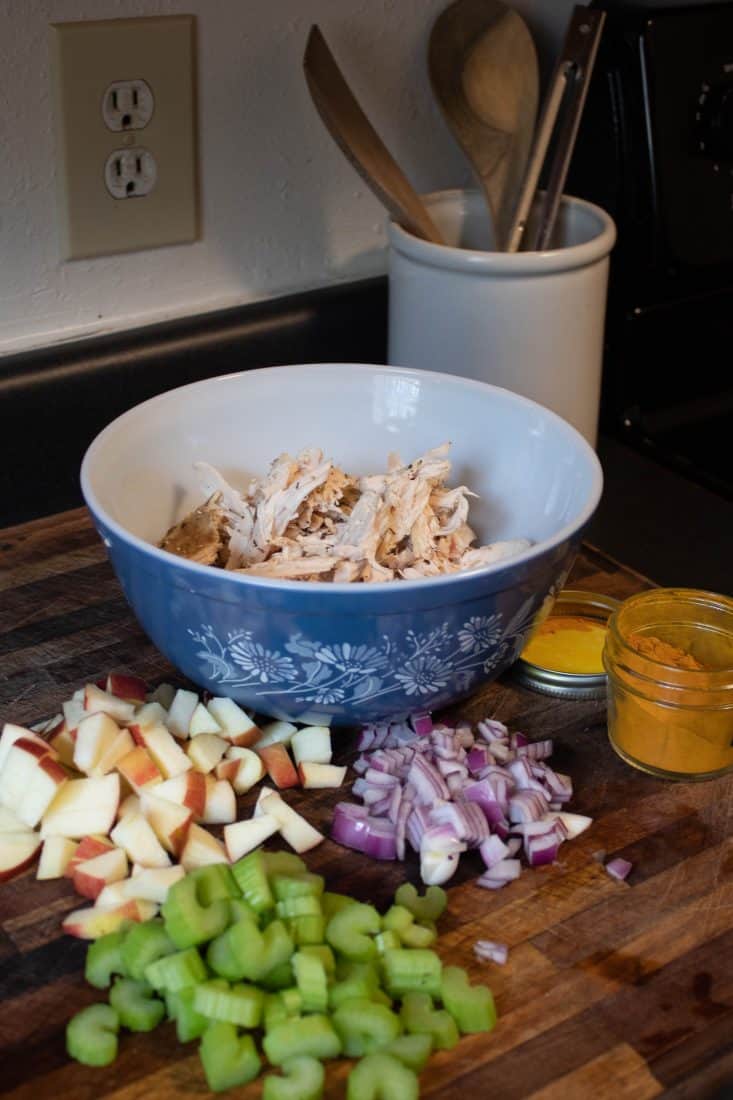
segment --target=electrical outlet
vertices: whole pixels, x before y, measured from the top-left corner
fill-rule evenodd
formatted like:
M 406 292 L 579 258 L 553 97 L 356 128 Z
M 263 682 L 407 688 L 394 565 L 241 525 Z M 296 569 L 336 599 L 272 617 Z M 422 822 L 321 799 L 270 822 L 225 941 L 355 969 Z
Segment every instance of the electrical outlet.
M 51 24 L 56 87 L 60 197 L 60 235 L 63 258 L 72 259 L 188 242 L 198 238 L 195 118 L 195 21 L 192 15 Z

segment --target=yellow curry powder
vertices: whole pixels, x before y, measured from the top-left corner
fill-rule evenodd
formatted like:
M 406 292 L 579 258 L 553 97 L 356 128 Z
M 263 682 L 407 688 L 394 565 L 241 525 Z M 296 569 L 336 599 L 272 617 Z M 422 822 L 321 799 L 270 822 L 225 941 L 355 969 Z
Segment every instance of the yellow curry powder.
M 604 669 L 602 656 L 606 633 L 606 623 L 577 615 L 552 615 L 539 625 L 521 655 L 522 659 L 536 666 L 556 672 L 583 675 L 603 674 Z
M 684 650 L 652 635 L 646 636 L 631 632 L 627 639 L 628 644 L 638 653 L 648 658 L 676 668 L 695 670 L 703 670 L 704 666 L 691 655 Z

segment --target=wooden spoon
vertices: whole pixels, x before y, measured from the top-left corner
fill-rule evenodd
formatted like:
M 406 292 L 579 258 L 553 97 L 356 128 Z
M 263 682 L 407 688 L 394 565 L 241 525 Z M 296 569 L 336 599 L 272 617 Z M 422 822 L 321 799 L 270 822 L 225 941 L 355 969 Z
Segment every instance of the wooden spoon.
M 492 215 L 496 247 L 503 250 L 531 147 L 538 109 L 539 77 L 535 46 L 527 26 L 519 14 L 498 0 L 455 0 L 436 20 L 430 36 L 428 61 L 431 82 L 435 96 L 457 140 L 470 160 L 482 186 Z
M 313 101 L 330 133 L 350 162 L 396 221 L 413 234 L 437 244 L 445 243 L 422 201 L 384 144 L 360 106 L 342 74 L 318 26 L 314 25 L 310 31 L 303 62 L 306 79 Z

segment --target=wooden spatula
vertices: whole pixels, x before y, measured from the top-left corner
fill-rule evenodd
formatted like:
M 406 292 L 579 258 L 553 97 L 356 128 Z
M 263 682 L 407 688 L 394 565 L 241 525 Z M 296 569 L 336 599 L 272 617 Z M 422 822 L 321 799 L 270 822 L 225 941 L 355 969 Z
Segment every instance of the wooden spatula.
M 357 101 L 338 66 L 318 26 L 314 25 L 310 31 L 304 56 L 304 71 L 312 99 L 329 132 L 353 166 L 395 220 L 412 233 L 434 243 L 445 244 L 444 240 L 419 196 L 382 141 Z

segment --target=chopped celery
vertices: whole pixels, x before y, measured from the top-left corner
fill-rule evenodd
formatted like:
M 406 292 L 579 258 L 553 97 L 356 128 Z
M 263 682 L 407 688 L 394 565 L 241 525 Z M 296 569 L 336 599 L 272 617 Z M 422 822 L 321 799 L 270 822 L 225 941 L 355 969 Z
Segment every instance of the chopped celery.
M 198 945 L 220 934 L 229 924 L 229 907 L 227 898 L 220 898 L 208 904 L 203 903 L 198 894 L 198 885 L 195 874 L 189 874 L 175 883 L 170 889 L 161 910 L 167 934 L 176 946 L 181 949 Z M 206 883 L 206 889 L 210 888 L 210 882 Z
M 380 1049 L 396 1039 L 402 1030 L 402 1025 L 399 1017 L 387 1007 L 366 999 L 355 999 L 342 1002 L 333 1014 L 333 1024 L 341 1040 L 343 1052 L 347 1057 L 358 1057 Z
M 175 992 L 197 984 L 207 978 L 207 969 L 197 949 L 192 947 L 180 952 L 160 957 L 149 964 L 145 970 L 145 979 L 156 991 Z
M 282 919 L 293 919 L 305 916 L 322 916 L 319 899 L 313 895 L 305 895 L 292 897 L 276 902 L 276 915 Z
M 322 896 L 321 900 L 323 913 L 327 920 L 341 910 L 347 907 L 358 903 L 354 898 L 338 893 L 325 891 Z
M 325 882 L 323 876 L 308 872 L 303 872 L 296 875 L 286 875 L 278 874 L 272 875 L 270 879 L 271 885 L 276 901 L 284 901 L 290 898 L 308 896 L 320 897 L 324 894 Z
M 237 899 L 241 897 L 241 892 L 238 887 L 231 870 L 226 864 L 213 864 L 198 868 L 188 873 L 197 883 L 197 895 L 203 905 L 208 906 L 213 902 L 222 899 Z
M 462 1034 L 470 1034 L 491 1031 L 496 1023 L 496 1011 L 493 996 L 489 988 L 481 985 L 471 986 L 466 971 L 458 967 L 447 967 L 443 969 L 441 998 L 445 1007 L 454 1019 Z
M 339 980 L 333 983 L 329 989 L 329 1004 L 331 1009 L 335 1009 L 345 1001 L 356 999 L 364 999 L 373 1000 L 379 988 L 379 979 L 375 967 L 370 963 L 350 963 L 345 966 L 341 962 L 337 967 L 337 975 L 342 975 Z
M 80 1063 L 91 1066 L 105 1066 L 111 1064 L 117 1055 L 118 1043 L 119 1018 L 117 1013 L 109 1004 L 91 1004 L 78 1012 L 68 1023 L 66 1029 L 66 1048 L 69 1055 Z
M 265 998 L 263 1010 L 263 1028 L 266 1032 L 270 1031 L 274 1027 L 288 1019 L 290 1015 L 280 993 L 268 993 Z
M 426 1033 L 416 1033 L 405 1035 L 401 1035 L 384 1048 L 384 1052 L 393 1055 L 411 1069 L 418 1073 L 424 1068 L 432 1051 L 433 1044 L 431 1035 Z
M 455 1046 L 459 1039 L 458 1031 L 452 1015 L 445 1010 L 435 1009 L 430 994 L 418 992 L 408 992 L 402 999 L 401 1017 L 407 1031 L 412 1034 L 421 1033 L 431 1035 L 435 1049 L 450 1049 Z
M 331 917 L 326 928 L 326 938 L 331 946 L 348 958 L 357 961 L 367 961 L 376 955 L 376 946 L 372 937 L 381 931 L 381 918 L 376 909 L 370 905 L 359 903 L 344 908 Z
M 257 1077 L 261 1068 L 261 1060 L 250 1035 L 238 1035 L 236 1027 L 232 1023 L 222 1022 L 214 1022 L 207 1027 L 203 1034 L 199 1050 L 208 1085 L 212 1091 L 221 1091 L 245 1084 Z
M 169 1017 L 175 1020 L 177 1037 L 179 1042 L 186 1043 L 201 1036 L 210 1023 L 209 1019 L 196 1011 L 194 1007 L 195 987 L 191 986 L 176 992 L 168 991 L 165 996 Z
M 259 983 L 264 989 L 272 991 L 278 991 L 291 987 L 294 981 L 294 975 L 289 958 L 288 961 L 276 966 L 259 979 Z
M 108 988 L 111 982 L 113 973 L 126 976 L 127 970 L 123 961 L 121 949 L 126 935 L 126 930 L 119 930 L 107 934 L 92 942 L 87 951 L 85 966 L 85 978 L 90 984 L 99 989 Z
M 401 940 L 404 945 L 411 948 L 428 948 L 437 938 L 437 933 L 435 929 L 426 926 L 422 924 L 413 923 L 401 933 Z
M 382 929 L 396 932 L 399 936 L 414 923 L 414 915 L 410 910 L 403 906 L 394 904 L 386 913 L 382 918 Z
M 328 999 L 327 976 L 325 968 L 321 960 L 313 956 L 298 952 L 292 956 L 292 965 L 296 980 L 297 986 L 302 998 L 302 1007 L 304 1012 L 325 1012 L 328 1007 Z
M 262 938 L 253 915 L 244 919 L 237 921 L 209 943 L 206 955 L 207 963 L 214 973 L 230 981 L 237 981 L 249 976 L 247 962 L 248 954 L 251 949 L 253 934 L 261 947 Z
M 382 957 L 382 965 L 385 989 L 391 996 L 399 996 L 407 992 L 422 991 L 437 997 L 441 994 L 441 979 L 442 965 L 440 959 L 433 951 L 426 949 L 403 949 L 387 950 Z
M 229 899 L 230 923 L 234 923 L 238 921 L 250 918 L 256 923 L 258 923 L 258 915 L 248 903 L 241 898 Z
M 375 935 L 375 942 L 377 951 L 381 956 L 386 950 L 398 949 L 402 946 L 402 942 L 398 934 L 394 931 L 388 929 Z
M 304 945 L 315 945 L 324 943 L 326 932 L 326 922 L 324 916 L 314 914 L 312 915 L 304 915 L 292 918 L 289 922 L 289 930 L 295 944 L 299 946 Z
M 287 1010 L 290 1016 L 299 1015 L 303 1006 L 303 998 L 300 989 L 296 986 L 281 991 L 280 995 Z
M 416 1100 L 419 1096 L 419 1082 L 416 1074 L 396 1058 L 386 1053 L 377 1052 L 368 1055 L 361 1059 L 349 1074 L 346 1094 L 347 1100 Z
M 300 947 L 300 954 L 311 955 L 321 960 L 327 973 L 332 976 L 335 972 L 336 966 L 336 961 L 332 950 L 327 944 L 307 944 Z
M 231 871 L 245 901 L 258 913 L 273 908 L 274 900 L 270 887 L 265 866 L 264 853 L 258 849 L 249 853 L 232 866 Z
M 339 1038 L 328 1017 L 324 1015 L 312 1015 L 290 1019 L 272 1028 L 264 1037 L 263 1048 L 268 1060 L 274 1065 L 279 1065 L 291 1058 L 308 1055 L 319 1060 L 336 1057 L 341 1053 L 341 1046 Z
M 441 916 L 447 906 L 447 893 L 439 886 L 434 885 L 428 886 L 424 896 L 419 895 L 414 885 L 410 883 L 404 883 L 397 890 L 395 896 L 396 904 L 407 908 L 413 915 L 417 921 L 435 921 Z
M 247 1028 L 256 1028 L 261 1023 L 265 994 L 256 986 L 239 983 L 229 986 L 224 980 L 216 979 L 199 984 L 196 988 L 193 1005 L 196 1011 L 213 1020 L 226 1022 Z
M 153 1030 L 165 1017 L 165 1004 L 153 994 L 153 990 L 147 982 L 118 977 L 114 982 L 109 995 L 109 1002 L 118 1014 L 120 1024 L 131 1031 L 144 1032 Z
M 308 871 L 306 863 L 297 854 L 285 851 L 262 851 L 261 856 L 265 872 L 268 876 L 283 875 L 297 875 Z
M 128 931 L 121 949 L 122 960 L 126 971 L 126 975 L 135 980 L 144 980 L 147 966 L 159 958 L 174 953 L 176 948 L 166 931 L 162 920 L 157 918 L 133 925 Z
M 263 1100 L 322 1100 L 325 1076 L 324 1068 L 319 1061 L 309 1056 L 301 1056 L 286 1060 L 282 1066 L 285 1076 L 279 1077 L 271 1074 L 265 1077 L 262 1094 Z

